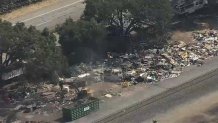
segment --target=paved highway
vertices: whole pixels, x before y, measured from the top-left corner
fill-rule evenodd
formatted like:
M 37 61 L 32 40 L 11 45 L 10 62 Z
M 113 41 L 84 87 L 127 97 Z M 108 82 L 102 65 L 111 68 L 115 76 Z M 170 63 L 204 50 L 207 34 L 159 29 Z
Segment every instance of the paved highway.
M 218 73 L 218 71 L 216 75 L 205 80 L 200 84 L 191 87 L 186 89 L 179 93 L 177 93 L 166 98 L 159 100 L 155 103 L 153 103 L 137 110 L 133 112 L 129 113 L 111 121 L 110 123 L 152 123 L 152 120 L 164 114 L 169 110 L 179 108 L 179 106 L 185 103 L 188 103 L 192 101 L 197 100 L 201 97 L 218 90 L 218 76 L 216 76 Z M 162 123 L 160 120 L 158 123 Z
M 63 23 L 66 19 L 70 17 L 74 19 L 75 20 L 79 19 L 85 7 L 84 3 L 83 5 L 84 0 L 61 0 L 61 1 L 51 6 L 43 8 L 39 10 L 29 13 L 26 15 L 10 20 L 13 24 L 17 22 L 24 22 L 27 26 L 31 25 L 36 26 L 37 29 L 42 29 L 46 27 L 52 29 L 58 24 L 59 24 Z

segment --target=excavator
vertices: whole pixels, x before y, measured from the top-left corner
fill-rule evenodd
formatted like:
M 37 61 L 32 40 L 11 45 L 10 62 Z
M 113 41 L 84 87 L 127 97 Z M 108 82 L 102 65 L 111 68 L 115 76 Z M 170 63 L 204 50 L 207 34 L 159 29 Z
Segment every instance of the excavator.
M 74 80 L 70 81 L 65 81 L 67 80 L 63 78 L 59 78 L 59 85 L 62 91 L 64 87 L 64 85 L 69 85 L 70 88 L 74 88 L 76 92 L 77 95 L 76 96 L 75 100 L 78 100 L 88 97 L 88 93 L 86 89 L 84 89 L 85 84 L 84 83 L 86 82 L 72 81 Z M 81 84 L 82 83 L 84 84 Z

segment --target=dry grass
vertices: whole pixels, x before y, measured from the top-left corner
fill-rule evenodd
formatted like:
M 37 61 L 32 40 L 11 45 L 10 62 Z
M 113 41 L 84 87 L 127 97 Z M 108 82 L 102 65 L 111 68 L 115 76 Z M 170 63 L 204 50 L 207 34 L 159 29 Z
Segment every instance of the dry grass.
M 44 1 L 36 3 L 37 4 L 32 4 L 28 6 L 23 7 L 13 11 L 10 13 L 5 14 L 0 16 L 1 19 L 10 21 L 11 20 L 21 16 L 23 16 L 32 12 L 36 11 L 45 7 L 50 6 L 60 1 L 61 0 L 44 0 Z

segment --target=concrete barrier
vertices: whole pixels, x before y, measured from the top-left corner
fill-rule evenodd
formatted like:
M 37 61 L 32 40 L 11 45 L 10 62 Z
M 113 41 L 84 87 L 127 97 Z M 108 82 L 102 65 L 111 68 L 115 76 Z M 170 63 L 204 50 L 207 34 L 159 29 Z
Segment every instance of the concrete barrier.
M 176 93 L 182 92 L 181 91 L 186 89 L 197 85 L 201 83 L 205 80 L 216 75 L 217 75 L 218 69 L 218 68 L 213 70 L 212 70 L 209 72 L 198 77 L 188 81 L 176 87 L 168 89 L 169 90 L 164 91 L 164 92 L 154 96 L 148 99 L 145 99 L 137 103 L 123 109 L 106 117 L 96 121 L 93 123 L 106 123 L 112 121 L 112 120 L 120 117 L 127 114 L 132 112 L 136 110 L 146 106 L 157 101 L 167 97 Z

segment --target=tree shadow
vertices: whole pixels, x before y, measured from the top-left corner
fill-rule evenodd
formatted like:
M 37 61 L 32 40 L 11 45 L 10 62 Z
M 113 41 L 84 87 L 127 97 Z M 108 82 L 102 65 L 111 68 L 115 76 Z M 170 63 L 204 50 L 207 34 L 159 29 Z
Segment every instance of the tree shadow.
M 179 31 L 184 32 L 189 31 L 193 31 L 205 29 L 213 29 L 218 30 L 218 12 L 217 14 L 218 9 L 218 5 L 212 5 L 214 6 L 209 6 L 199 10 L 192 14 L 176 16 L 173 19 L 174 22 L 176 22 L 178 23 L 174 23 L 171 27 L 172 31 Z

